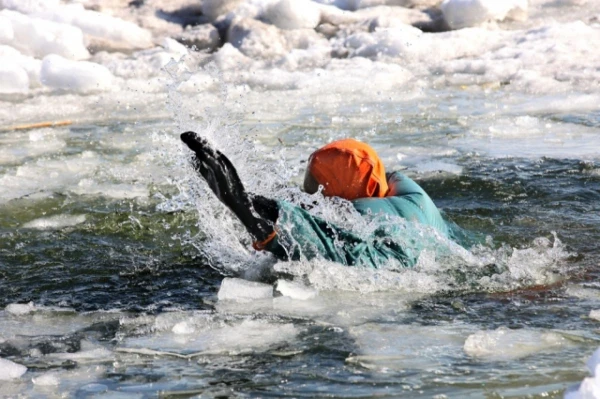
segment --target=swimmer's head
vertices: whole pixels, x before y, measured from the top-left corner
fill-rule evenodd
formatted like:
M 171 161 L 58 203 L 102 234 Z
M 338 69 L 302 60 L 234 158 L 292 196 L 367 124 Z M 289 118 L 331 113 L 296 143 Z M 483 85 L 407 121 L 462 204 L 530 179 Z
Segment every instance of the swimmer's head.
M 388 190 L 384 166 L 374 149 L 367 144 L 351 139 L 345 139 L 330 143 L 314 152 L 309 159 L 304 182 L 304 191 L 311 194 L 318 191 L 319 186 L 323 186 L 323 196 L 335 196 L 350 200 L 368 197 L 384 197 Z

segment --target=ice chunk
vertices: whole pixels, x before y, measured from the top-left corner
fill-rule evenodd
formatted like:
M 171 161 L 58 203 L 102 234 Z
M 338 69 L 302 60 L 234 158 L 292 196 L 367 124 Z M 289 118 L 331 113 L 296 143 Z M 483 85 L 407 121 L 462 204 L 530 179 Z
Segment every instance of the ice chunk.
M 520 20 L 526 19 L 528 6 L 527 0 L 505 0 L 501 1 L 493 0 L 444 0 L 440 7 L 447 23 L 453 29 L 458 29 L 468 27 L 475 26 L 490 20 L 497 20 L 501 21 L 508 17 Z
M 6 380 L 15 379 L 20 377 L 28 370 L 25 366 L 15 363 L 9 360 L 0 358 L 0 380 Z
M 307 287 L 301 284 L 280 279 L 277 282 L 277 291 L 283 295 L 294 299 L 305 300 L 313 298 L 318 295 L 318 291 L 309 287 Z
M 43 84 L 50 87 L 59 89 L 72 90 L 80 92 L 86 92 L 102 90 L 107 90 L 112 87 L 114 77 L 107 68 L 99 64 L 85 61 L 71 61 L 57 55 L 49 55 L 43 59 L 41 71 L 41 80 Z
M 243 0 L 202 0 L 202 13 L 208 17 L 212 21 L 216 19 L 220 16 L 228 13 L 236 8 Z
M 257 59 L 264 59 L 280 57 L 286 54 L 289 49 L 286 39 L 277 27 L 255 20 L 246 18 L 234 20 L 227 33 L 227 41 L 240 50 L 246 56 Z
M 188 54 L 186 47 L 177 41 L 173 39 L 169 38 L 164 38 L 162 43 L 162 47 L 168 52 L 175 55 L 175 60 L 178 61 L 184 56 Z
M 24 13 L 30 14 L 48 9 L 56 8 L 60 4 L 60 0 L 0 0 L 0 6 L 5 8 L 18 11 Z
M 195 328 L 187 322 L 185 320 L 174 325 L 172 329 L 172 332 L 176 334 L 191 334 L 195 332 Z
M 70 4 L 62 6 L 47 8 L 34 13 L 34 16 L 74 26 L 82 30 L 82 32 L 95 38 L 102 39 L 118 43 L 117 47 L 130 48 L 147 48 L 152 46 L 152 34 L 147 30 L 138 26 L 135 24 L 112 16 L 98 12 L 84 9 L 83 4 Z
M 0 15 L 10 21 L 14 34 L 13 40 L 7 43 L 25 53 L 40 58 L 50 54 L 56 54 L 69 59 L 78 60 L 89 58 L 89 53 L 85 45 L 82 32 L 79 28 L 65 24 L 53 22 L 39 18 L 34 18 L 14 11 L 6 10 L 1 10 Z
M 281 0 L 267 8 L 265 15 L 267 20 L 279 28 L 284 29 L 313 29 L 319 24 L 321 17 L 320 9 L 314 2 L 307 0 Z
M 587 366 L 592 376 L 584 379 L 576 390 L 567 390 L 563 399 L 596 399 L 600 398 L 600 373 L 598 368 L 600 365 L 600 348 L 598 348 L 587 361 Z
M 29 89 L 29 77 L 26 71 L 21 67 L 15 63 L 3 58 L 0 58 L 0 93 L 10 94 L 15 93 L 27 93 Z
M 123 347 L 117 350 L 128 352 L 142 351 L 143 352 L 154 351 L 175 353 L 185 355 L 201 352 L 206 353 L 218 353 L 245 352 L 249 350 L 262 351 L 286 341 L 292 340 L 300 330 L 291 323 L 284 324 L 257 320 L 222 320 L 202 315 L 200 317 L 194 316 L 184 321 L 189 326 L 194 326 L 195 332 L 187 334 L 182 334 L 171 331 L 161 331 L 144 336 L 137 336 L 125 338 L 123 342 Z
M 596 309 L 598 310 L 591 310 L 589 316 L 589 318 L 599 321 L 600 321 L 600 309 Z
M 10 314 L 19 316 L 31 313 L 35 310 L 35 306 L 34 306 L 33 302 L 30 302 L 26 304 L 18 304 L 16 303 L 7 305 L 5 309 L 6 312 Z
M 512 330 L 505 327 L 501 327 L 492 331 L 480 331 L 469 336 L 466 340 L 464 346 L 464 350 L 469 356 L 494 359 L 516 359 L 553 348 L 561 347 L 567 345 L 567 341 L 559 333 L 541 331 L 528 329 Z
M 218 30 L 212 24 L 205 24 L 197 26 L 188 27 L 176 38 L 188 47 L 193 48 L 196 50 L 213 50 L 219 47 L 220 43 L 220 38 Z
M 64 214 L 60 215 L 56 215 L 48 217 L 35 219 L 26 223 L 21 227 L 26 228 L 42 230 L 54 230 L 77 225 L 85 222 L 87 216 L 83 215 L 67 215 Z
M 54 373 L 46 373 L 36 377 L 32 378 L 32 382 L 36 385 L 41 386 L 55 386 L 59 385 L 60 381 L 56 374 Z
M 0 65 L 4 65 L 13 64 L 25 70 L 29 78 L 29 86 L 40 86 L 40 77 L 41 61 L 29 56 L 23 55 L 17 50 L 10 46 L 0 45 Z
M 229 300 L 240 302 L 249 302 L 253 300 L 273 298 L 273 288 L 271 285 L 234 278 L 224 278 L 218 293 L 218 298 L 220 301 Z
M 1 16 L 0 17 L 0 43 L 6 43 L 11 42 L 14 38 L 14 32 L 12 26 L 12 24 L 8 18 Z

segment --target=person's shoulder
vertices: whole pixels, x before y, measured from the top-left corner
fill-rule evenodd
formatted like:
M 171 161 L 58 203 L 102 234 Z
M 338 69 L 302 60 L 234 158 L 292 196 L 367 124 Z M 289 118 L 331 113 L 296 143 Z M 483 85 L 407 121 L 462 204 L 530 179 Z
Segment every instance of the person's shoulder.
M 386 174 L 389 190 L 386 197 L 394 197 L 410 195 L 421 195 L 425 194 L 424 190 L 412 179 L 407 176 L 399 171 L 394 171 Z

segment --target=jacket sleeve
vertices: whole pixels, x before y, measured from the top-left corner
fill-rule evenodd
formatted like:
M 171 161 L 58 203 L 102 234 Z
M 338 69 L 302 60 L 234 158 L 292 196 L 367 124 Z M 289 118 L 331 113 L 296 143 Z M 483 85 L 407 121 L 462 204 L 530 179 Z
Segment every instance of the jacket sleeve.
M 412 267 L 416 262 L 415 257 L 400 244 L 390 239 L 390 233 L 387 229 L 394 226 L 381 226 L 366 237 L 360 237 L 352 233 L 312 215 L 305 210 L 284 201 L 278 201 L 279 209 L 279 215 L 275 228 L 276 236 L 262 248 L 283 260 L 295 260 L 320 258 L 350 266 L 363 266 L 376 268 L 386 265 L 393 265 L 403 267 Z

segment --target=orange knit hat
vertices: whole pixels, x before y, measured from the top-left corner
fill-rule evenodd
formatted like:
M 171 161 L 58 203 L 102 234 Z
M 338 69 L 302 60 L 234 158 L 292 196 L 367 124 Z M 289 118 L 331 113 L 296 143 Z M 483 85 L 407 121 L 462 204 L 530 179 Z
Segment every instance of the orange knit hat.
M 388 190 L 384 166 L 374 149 L 367 144 L 351 139 L 344 139 L 329 144 L 314 152 L 309 159 L 307 172 L 311 174 L 318 183 L 324 187 L 323 192 L 324 196 L 337 196 L 349 200 L 367 197 L 384 197 Z

